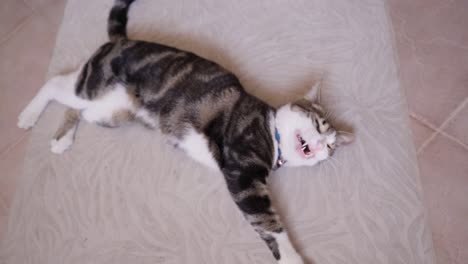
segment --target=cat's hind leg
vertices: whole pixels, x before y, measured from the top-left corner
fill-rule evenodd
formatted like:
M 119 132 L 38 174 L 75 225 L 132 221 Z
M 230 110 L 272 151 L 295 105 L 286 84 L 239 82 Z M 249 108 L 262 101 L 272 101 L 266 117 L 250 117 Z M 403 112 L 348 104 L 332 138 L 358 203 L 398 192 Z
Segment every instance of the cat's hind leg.
M 52 152 L 57 154 L 61 154 L 71 146 L 74 140 L 75 133 L 77 129 L 80 119 L 80 112 L 81 111 L 69 108 L 65 113 L 62 123 L 50 143 Z
M 26 129 L 33 127 L 44 110 L 50 101 L 55 100 L 72 108 L 77 109 L 85 108 L 88 103 L 88 101 L 78 97 L 75 94 L 75 86 L 81 70 L 81 66 L 80 69 L 65 75 L 56 76 L 51 79 L 44 85 L 33 99 L 21 113 L 18 118 L 18 127 Z

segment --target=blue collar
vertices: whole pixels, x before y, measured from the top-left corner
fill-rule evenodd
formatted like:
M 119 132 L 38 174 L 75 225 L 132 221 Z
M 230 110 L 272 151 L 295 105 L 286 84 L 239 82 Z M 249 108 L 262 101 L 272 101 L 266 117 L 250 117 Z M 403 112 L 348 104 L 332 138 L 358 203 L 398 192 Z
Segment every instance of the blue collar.
M 278 155 L 277 160 L 274 166 L 273 165 L 273 170 L 277 170 L 278 169 L 287 162 L 283 158 L 281 149 L 280 144 L 280 135 L 278 130 L 275 126 L 275 138 L 278 144 Z

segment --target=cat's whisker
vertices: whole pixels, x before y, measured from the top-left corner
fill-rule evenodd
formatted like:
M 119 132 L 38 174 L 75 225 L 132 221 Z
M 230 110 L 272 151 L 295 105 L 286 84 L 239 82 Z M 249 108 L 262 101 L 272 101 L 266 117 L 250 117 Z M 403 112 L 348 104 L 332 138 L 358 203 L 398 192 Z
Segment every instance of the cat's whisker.
M 329 160 L 330 167 L 335 171 L 337 171 L 337 166 L 332 162 L 335 160 Z
M 334 157 L 332 156 L 328 157 L 330 158 L 330 161 L 333 161 L 340 164 L 337 165 L 342 165 L 340 161 Z

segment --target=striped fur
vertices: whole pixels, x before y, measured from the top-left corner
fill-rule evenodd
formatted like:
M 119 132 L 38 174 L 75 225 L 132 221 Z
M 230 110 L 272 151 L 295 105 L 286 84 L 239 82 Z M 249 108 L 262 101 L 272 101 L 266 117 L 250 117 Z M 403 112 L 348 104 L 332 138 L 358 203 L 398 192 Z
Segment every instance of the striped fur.
M 116 0 L 110 12 L 108 20 L 108 35 L 111 42 L 115 42 L 120 39 L 124 39 L 127 38 L 126 28 L 128 17 L 128 12 L 130 5 L 136 0 Z
M 269 125 L 275 110 L 263 102 L 245 92 L 239 81 L 235 76 L 216 64 L 199 57 L 195 54 L 153 43 L 121 39 L 116 42 L 106 44 L 94 54 L 85 65 L 77 83 L 76 92 L 80 97 L 93 100 L 102 96 L 115 86 L 114 83 L 124 83 L 139 109 L 149 113 L 164 134 L 182 140 L 189 130 L 193 128 L 207 139 L 209 148 L 218 166 L 225 175 L 228 188 L 234 200 L 254 228 L 266 242 L 276 258 L 281 258 L 274 237 L 269 233 L 274 232 L 279 233 L 283 231 L 282 225 L 271 204 L 266 179 L 275 160 L 272 133 Z

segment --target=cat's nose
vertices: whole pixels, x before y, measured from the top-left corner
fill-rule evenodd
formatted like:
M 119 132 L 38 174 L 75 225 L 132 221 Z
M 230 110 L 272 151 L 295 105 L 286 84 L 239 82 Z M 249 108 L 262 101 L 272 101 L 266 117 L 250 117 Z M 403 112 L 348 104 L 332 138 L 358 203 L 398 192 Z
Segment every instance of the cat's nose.
M 315 151 L 319 151 L 319 150 L 323 149 L 326 144 L 326 138 L 324 137 L 322 137 L 314 143 L 312 149 Z
M 322 145 L 322 146 L 326 144 L 326 137 L 322 137 L 317 143 L 317 145 Z

